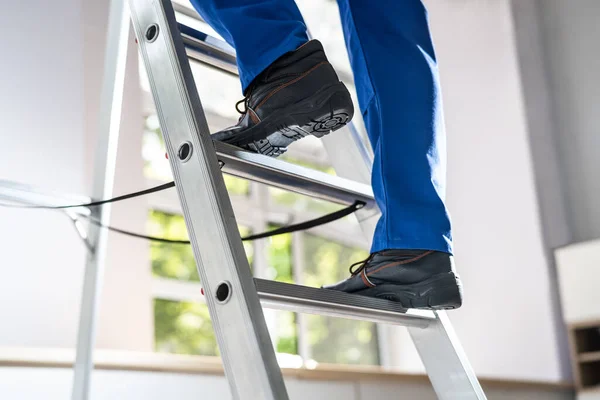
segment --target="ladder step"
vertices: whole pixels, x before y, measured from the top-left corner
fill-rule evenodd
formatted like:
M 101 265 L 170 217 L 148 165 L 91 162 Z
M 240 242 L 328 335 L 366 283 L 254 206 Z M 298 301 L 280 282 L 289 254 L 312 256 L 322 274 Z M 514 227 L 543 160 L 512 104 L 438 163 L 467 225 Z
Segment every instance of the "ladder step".
M 244 151 L 236 147 L 219 142 L 214 142 L 219 160 L 224 163 L 223 171 L 229 174 L 257 181 L 324 200 L 345 204 L 351 204 L 358 200 L 365 202 L 367 209 L 374 208 L 375 204 L 370 186 L 349 180 L 333 176 L 273 159 L 268 157 Z M 235 51 L 225 42 L 180 23 L 178 24 L 188 57 L 192 60 L 213 66 L 227 72 L 237 74 L 237 69 Z
M 371 209 L 376 207 L 371 186 L 292 164 L 269 157 L 245 151 L 233 146 L 219 142 L 214 142 L 217 157 L 223 164 L 222 170 L 229 174 L 256 181 L 287 190 L 324 200 L 348 205 L 360 200 L 366 204 L 364 209 Z
M 231 74 L 238 75 L 235 50 L 224 41 L 182 24 L 178 24 L 179 28 L 186 50 L 187 55 L 190 60 L 210 65 Z
M 434 314 L 425 312 L 420 314 L 415 310 L 406 310 L 397 303 L 388 300 L 372 298 L 335 291 L 254 278 L 255 284 L 261 302 L 264 307 L 282 310 L 345 318 L 353 319 L 411 327 L 426 328 L 436 321 Z
M 222 40 L 214 37 L 183 24 L 179 23 L 178 25 L 188 58 L 192 61 L 198 62 L 212 66 L 234 75 L 238 75 L 235 50 L 229 44 Z

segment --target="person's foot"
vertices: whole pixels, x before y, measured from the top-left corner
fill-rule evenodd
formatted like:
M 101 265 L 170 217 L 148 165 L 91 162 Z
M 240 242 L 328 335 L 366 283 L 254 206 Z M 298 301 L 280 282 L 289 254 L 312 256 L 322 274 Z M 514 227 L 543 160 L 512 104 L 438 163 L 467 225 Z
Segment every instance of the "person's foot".
M 211 135 L 213 140 L 225 142 L 248 150 L 270 156 L 276 157 L 285 152 L 291 143 L 311 134 L 317 137 L 321 137 L 342 127 L 351 120 L 354 110 L 350 95 L 344 84 L 340 82 L 332 66 L 327 60 L 321 42 L 312 39 L 296 50 L 283 55 L 257 76 L 245 91 L 245 98 L 235 106 L 242 115 L 236 125 Z M 243 110 L 238 109 L 239 103 L 243 103 Z
M 323 288 L 372 297 L 387 299 L 401 303 L 404 308 L 435 309 L 456 309 L 462 305 L 462 285 L 454 267 L 453 258 L 450 254 L 436 251 L 412 250 L 384 250 L 370 255 L 365 261 L 354 264 L 350 267 L 351 277 L 341 282 Z

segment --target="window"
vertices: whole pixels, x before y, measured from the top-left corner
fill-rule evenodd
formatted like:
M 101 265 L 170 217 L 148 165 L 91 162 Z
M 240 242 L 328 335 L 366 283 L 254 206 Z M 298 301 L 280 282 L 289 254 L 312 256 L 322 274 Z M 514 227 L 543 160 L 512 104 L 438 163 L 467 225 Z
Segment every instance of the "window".
M 366 257 L 368 253 L 364 247 L 356 221 L 349 217 L 328 225 L 314 229 L 309 233 L 284 234 L 253 242 L 244 242 L 245 251 L 256 276 L 288 283 L 299 283 L 317 287 L 343 279 L 348 276 L 347 266 Z M 207 307 L 200 295 L 200 281 L 190 246 L 166 243 L 151 243 L 150 256 L 152 272 L 158 283 L 154 292 L 155 338 L 155 351 L 199 355 L 217 355 L 217 347 Z M 297 364 L 296 360 L 314 360 L 318 362 L 350 364 L 379 364 L 377 329 L 374 323 L 298 314 L 285 311 L 265 310 L 265 315 L 275 349 L 283 358 Z M 341 206 L 225 175 L 226 184 L 234 206 L 241 236 L 312 218 L 337 209 Z M 164 181 L 171 180 L 168 162 L 164 157 L 164 146 L 155 115 L 151 115 L 146 120 L 146 130 L 144 142 L 145 172 L 149 179 Z M 150 208 L 148 215 L 148 233 L 154 236 L 176 239 L 187 239 L 185 222 L 178 208 L 176 194 L 172 192 L 170 202 L 176 203 L 166 211 L 161 209 L 166 203 Z M 331 167 L 303 159 L 300 151 L 285 160 L 333 174 Z
M 300 233 L 288 234 L 244 243 L 245 248 L 254 276 L 289 283 L 303 284 L 316 287 L 341 280 L 348 276 L 347 266 L 368 256 L 367 249 L 358 224 L 352 215 L 338 221 Z M 217 355 L 217 348 L 207 308 L 200 293 L 200 282 L 190 246 L 158 243 L 152 243 L 150 250 L 151 267 L 156 284 L 154 289 L 155 347 L 157 351 L 187 354 Z M 359 364 L 379 364 L 379 346 L 376 325 L 368 322 L 338 319 L 265 309 L 264 313 L 274 346 L 280 357 L 280 363 L 292 366 L 311 360 L 328 363 Z M 314 218 L 342 208 L 338 205 L 230 176 L 224 175 L 225 183 L 230 195 L 241 235 L 257 232 Z M 234 124 L 237 118 L 233 105 L 242 96 L 237 78 L 200 65 L 191 65 L 194 75 L 203 77 L 196 81 L 201 99 L 208 99 L 203 105 L 209 128 L 213 132 Z M 188 237 L 175 192 L 165 195 L 161 198 L 151 197 L 148 214 L 148 231 L 150 235 L 179 239 Z M 145 131 L 143 144 L 144 172 L 151 185 L 172 180 L 169 164 L 164 155 L 164 145 L 156 115 L 150 113 L 145 120 Z M 285 161 L 335 175 L 320 140 L 309 137 L 295 144 L 282 157 Z M 344 52 L 334 51 L 344 48 L 339 22 L 333 22 L 339 34 L 334 45 L 325 40 L 324 44 L 341 77 L 353 92 L 349 64 Z M 330 30 L 332 20 L 328 15 L 316 10 L 309 2 L 300 1 L 307 20 L 319 18 L 315 26 Z M 323 5 L 337 13 L 335 2 Z
M 154 302 L 155 330 L 155 350 L 159 352 L 212 356 L 218 355 L 218 347 L 212 326 L 207 305 L 199 303 L 180 301 L 174 301 L 156 298 Z
M 213 356 L 218 354 L 217 342 L 213 330 L 207 305 L 202 302 L 183 301 L 171 300 L 173 294 L 166 293 L 169 298 L 160 298 L 165 293 L 159 293 L 154 302 L 155 350 L 159 352 Z M 150 247 L 150 258 L 153 275 L 158 279 L 167 279 L 195 283 L 198 287 L 200 281 L 190 245 L 155 242 L 151 242 Z M 148 233 L 154 236 L 170 239 L 187 239 L 187 232 L 183 216 L 150 209 L 148 221 Z M 250 265 L 252 265 L 253 246 L 245 241 L 244 246 Z M 250 230 L 245 227 L 239 227 L 241 236 L 250 235 Z M 176 285 L 173 290 L 179 290 Z
M 150 243 L 150 256 L 153 275 L 158 277 L 182 280 L 196 282 L 200 281 L 197 271 L 191 246 L 187 245 L 156 242 Z M 184 219 L 182 215 L 170 214 L 155 210 L 149 210 L 148 231 L 150 235 L 167 239 L 184 240 L 188 238 Z M 252 265 L 253 248 L 250 242 L 244 242 L 244 248 L 250 265 Z M 240 225 L 238 228 L 242 237 L 250 234 L 250 230 Z
M 329 363 L 354 364 L 379 364 L 376 324 L 364 321 L 357 321 L 313 315 L 307 315 L 308 340 L 310 348 L 310 355 L 315 361 Z M 348 270 L 340 267 L 349 265 L 368 256 L 367 251 L 342 245 L 338 243 L 324 240 L 317 236 L 309 234 L 303 234 L 304 282 L 309 286 L 319 286 L 342 280 L 348 276 Z

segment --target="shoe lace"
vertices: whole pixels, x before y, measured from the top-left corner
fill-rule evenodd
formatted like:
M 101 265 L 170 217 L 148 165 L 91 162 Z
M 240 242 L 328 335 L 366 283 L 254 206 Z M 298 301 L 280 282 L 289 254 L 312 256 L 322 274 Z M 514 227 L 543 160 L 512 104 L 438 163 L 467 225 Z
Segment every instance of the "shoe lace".
M 236 103 L 235 107 L 238 112 L 242 115 L 246 114 L 246 113 L 248 109 L 249 100 L 249 96 L 250 95 L 246 96 L 242 99 Z M 242 104 L 244 105 L 244 109 L 242 110 L 240 110 L 239 105 Z
M 255 87 L 256 87 L 256 83 L 253 81 L 247 88 L 245 92 L 244 98 L 243 98 L 236 103 L 235 106 L 236 109 L 242 116 L 247 113 L 249 106 L 250 97 L 251 97 Z M 240 110 L 239 105 L 243 104 L 244 107 L 243 110 Z
M 349 271 L 352 276 L 355 276 L 362 272 L 375 255 L 377 253 L 372 253 L 365 259 L 361 261 L 357 262 L 353 264 L 349 267 Z

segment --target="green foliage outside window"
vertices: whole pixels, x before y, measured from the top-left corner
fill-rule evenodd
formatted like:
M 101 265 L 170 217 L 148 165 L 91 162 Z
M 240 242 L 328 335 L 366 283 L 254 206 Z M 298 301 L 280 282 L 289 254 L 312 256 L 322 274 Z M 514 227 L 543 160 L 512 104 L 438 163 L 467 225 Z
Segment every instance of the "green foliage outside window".
M 276 325 L 270 329 L 275 329 L 274 335 L 276 340 L 274 345 L 278 353 L 298 354 L 298 336 L 296 320 L 296 313 L 285 311 L 275 311 L 276 321 Z
M 267 257 L 269 269 L 267 278 L 273 280 L 288 283 L 293 283 L 292 260 L 292 234 L 284 234 L 268 238 L 269 243 L 267 250 Z M 270 224 L 269 231 L 278 227 Z
M 160 277 L 167 278 L 198 282 L 199 278 L 191 246 L 182 244 L 175 244 L 155 242 L 151 242 L 150 247 L 150 254 L 153 274 Z M 178 215 L 169 214 L 150 209 L 148 223 L 148 231 L 150 235 L 170 239 L 188 239 L 187 231 L 183 217 Z
M 326 317 L 315 315 L 307 315 L 308 341 L 310 345 L 312 358 L 318 362 L 348 364 L 368 364 L 375 365 L 379 364 L 376 324 L 368 322 Z M 348 266 L 367 257 L 368 252 L 325 240 L 315 235 L 305 234 L 303 254 L 305 262 L 305 283 L 309 286 L 319 286 L 336 282 L 349 277 Z
M 150 246 L 152 269 L 154 275 L 159 277 L 198 282 L 199 278 L 196 267 L 191 246 L 190 245 L 152 242 Z M 188 239 L 187 232 L 183 216 L 165 213 L 154 210 L 149 211 L 148 226 L 148 231 L 150 235 L 169 239 Z M 244 242 L 244 248 L 250 264 L 252 263 L 253 251 L 252 245 L 248 242 Z M 241 237 L 250 234 L 249 229 L 244 227 L 238 227 Z
M 218 355 L 218 348 L 207 306 L 204 304 L 155 299 L 154 304 L 155 328 L 155 350 L 159 352 L 196 355 L 214 356 Z
M 198 355 L 217 355 L 217 345 L 208 310 L 206 304 L 154 299 L 155 351 L 162 352 Z M 191 245 L 151 242 L 150 251 L 153 275 L 160 277 L 195 282 L 200 282 L 194 259 Z M 148 219 L 148 231 L 150 235 L 172 239 L 187 239 L 187 232 L 184 220 L 182 216 L 151 210 Z M 251 265 L 253 247 L 245 242 L 244 246 Z M 239 227 L 241 236 L 250 234 L 249 228 Z
M 268 278 L 272 280 L 289 283 L 293 283 L 292 246 L 292 234 L 285 234 L 270 237 L 267 252 L 267 261 L 269 269 Z M 277 352 L 283 353 L 294 354 L 298 354 L 298 344 L 297 335 L 296 316 L 293 312 L 277 311 L 275 314 L 275 325 L 270 328 L 275 330 L 274 335 L 276 339 L 275 345 Z M 270 225 L 268 229 L 275 229 L 277 226 Z
M 319 362 L 351 364 L 379 364 L 376 326 L 371 323 L 309 315 L 307 319 L 308 325 L 308 338 L 312 358 Z M 155 349 L 160 352 L 202 355 L 217 355 L 217 346 L 206 305 L 202 304 L 156 299 L 154 303 L 155 325 Z M 301 250 L 305 265 L 305 284 L 316 287 L 338 281 L 348 276 L 347 266 L 366 257 L 368 252 L 323 239 L 314 235 L 304 234 L 304 246 Z M 155 276 L 195 282 L 199 281 L 190 245 L 151 243 L 152 270 Z M 274 236 L 268 239 L 267 255 L 269 278 L 282 282 L 293 283 L 292 234 Z M 298 336 L 295 312 L 269 311 L 274 313 L 271 330 L 274 337 L 276 350 L 281 353 L 298 354 Z M 188 237 L 182 216 L 150 211 L 148 226 L 149 234 L 165 238 L 180 239 Z M 251 264 L 253 256 L 251 244 L 245 241 L 245 248 Z M 242 235 L 251 233 L 245 228 L 239 228 Z
M 296 209 L 305 209 L 310 211 L 327 213 L 335 211 L 341 207 L 338 205 L 325 201 L 316 199 L 273 187 L 269 187 L 269 193 L 274 202 L 278 204 L 290 206 Z M 332 175 L 335 175 L 335 170 L 330 166 L 324 166 L 301 160 L 295 159 L 284 155 L 280 158 L 287 162 Z

